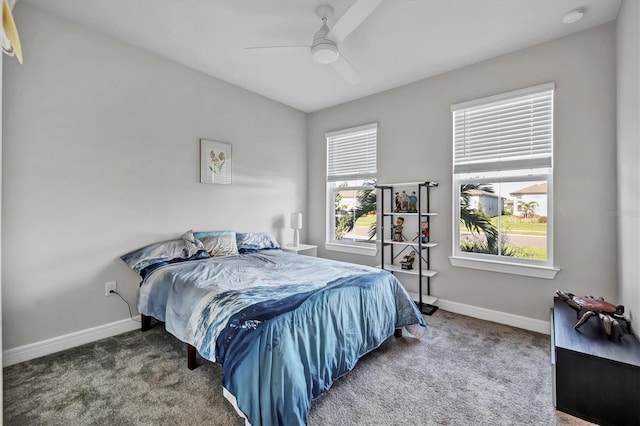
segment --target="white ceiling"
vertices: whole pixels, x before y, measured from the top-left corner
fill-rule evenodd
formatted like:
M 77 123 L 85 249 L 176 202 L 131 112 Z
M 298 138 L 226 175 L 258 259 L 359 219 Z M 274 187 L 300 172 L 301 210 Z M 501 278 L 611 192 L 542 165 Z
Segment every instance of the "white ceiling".
M 311 112 L 392 88 L 615 20 L 622 0 L 384 0 L 362 24 L 339 45 L 340 51 L 358 70 L 362 81 L 357 85 L 348 84 L 331 66 L 314 63 L 309 54 L 262 53 L 244 50 L 247 46 L 270 45 L 309 45 L 321 22 L 313 11 L 318 4 L 331 4 L 336 13 L 328 22 L 330 28 L 355 0 L 22 0 L 31 4 L 187 66 L 306 112 Z M 582 6 L 587 12 L 580 22 L 568 25 L 562 23 L 563 14 Z

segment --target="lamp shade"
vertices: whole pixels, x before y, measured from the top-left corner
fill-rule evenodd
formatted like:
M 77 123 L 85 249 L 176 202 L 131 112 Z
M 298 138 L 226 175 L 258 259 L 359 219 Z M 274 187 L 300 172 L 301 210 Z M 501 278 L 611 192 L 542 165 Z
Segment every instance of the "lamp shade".
M 302 213 L 291 213 L 291 229 L 302 229 Z

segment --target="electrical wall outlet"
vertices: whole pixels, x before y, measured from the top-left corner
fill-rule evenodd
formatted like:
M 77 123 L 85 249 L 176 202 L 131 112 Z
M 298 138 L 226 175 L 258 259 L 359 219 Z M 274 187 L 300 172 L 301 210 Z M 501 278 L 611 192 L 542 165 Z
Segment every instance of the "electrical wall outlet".
M 115 294 L 110 292 L 112 291 L 117 291 L 117 282 L 115 281 L 110 281 L 105 284 L 105 296 L 111 296 Z

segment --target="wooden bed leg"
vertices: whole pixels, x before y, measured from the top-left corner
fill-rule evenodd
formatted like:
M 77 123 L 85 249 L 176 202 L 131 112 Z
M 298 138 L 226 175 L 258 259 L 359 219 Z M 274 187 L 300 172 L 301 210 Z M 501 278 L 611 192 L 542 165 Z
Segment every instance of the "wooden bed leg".
M 141 314 L 141 331 L 143 332 L 148 331 L 151 327 L 151 318 L 152 317 Z
M 402 337 L 402 332 L 403 334 L 402 328 L 396 328 L 394 334 L 395 337 Z
M 197 367 L 196 358 L 196 354 L 197 352 L 195 347 L 189 344 L 187 344 L 187 365 L 189 370 L 193 370 Z

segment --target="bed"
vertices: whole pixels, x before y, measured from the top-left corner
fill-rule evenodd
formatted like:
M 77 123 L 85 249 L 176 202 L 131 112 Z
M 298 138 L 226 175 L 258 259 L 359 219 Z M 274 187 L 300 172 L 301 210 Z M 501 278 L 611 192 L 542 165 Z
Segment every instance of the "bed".
M 283 252 L 273 237 L 263 233 L 241 234 L 230 231 L 225 243 L 216 242 L 207 246 L 207 237 L 221 230 L 206 233 L 185 234 L 181 240 L 187 247 L 180 251 L 180 260 L 173 259 L 170 254 L 155 262 L 126 255 L 122 257 L 143 278 L 138 293 L 137 307 L 144 319 L 152 317 L 164 322 L 167 331 L 191 347 L 191 369 L 196 350 L 204 359 L 223 365 L 223 394 L 249 425 L 292 425 L 305 424 L 312 400 L 326 392 L 334 381 L 351 370 L 362 356 L 376 348 L 402 326 L 419 338 L 425 330 L 425 323 L 416 306 L 393 275 L 381 269 Z

